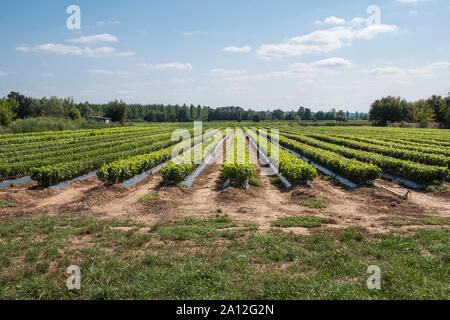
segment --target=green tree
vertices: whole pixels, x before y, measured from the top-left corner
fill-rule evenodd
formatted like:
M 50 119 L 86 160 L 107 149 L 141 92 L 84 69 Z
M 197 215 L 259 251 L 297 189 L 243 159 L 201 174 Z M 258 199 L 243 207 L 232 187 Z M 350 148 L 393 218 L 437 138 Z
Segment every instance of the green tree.
M 18 104 L 16 100 L 12 100 L 8 101 L 7 99 L 0 99 L 0 125 L 3 126 L 9 126 L 15 116 L 16 115 L 14 111 L 18 110 Z
M 273 111 L 272 115 L 272 119 L 275 120 L 283 120 L 284 118 L 284 113 L 281 109 L 277 109 Z
M 305 108 L 302 118 L 302 120 L 313 120 L 313 118 L 311 110 L 309 108 Z
M 388 122 L 398 122 L 405 121 L 409 122 L 413 120 L 412 110 L 413 111 L 412 105 L 405 100 L 397 97 L 388 96 L 375 101 L 370 108 L 369 114 L 369 118 L 375 125 L 379 125 L 386 126 Z
M 84 102 L 77 105 L 77 107 L 79 110 L 82 116 L 82 117 L 87 118 L 91 115 L 93 111 L 92 108 L 88 102 Z
M 17 102 L 18 103 L 18 107 L 16 111 L 14 112 L 16 113 L 18 118 L 24 118 L 31 117 L 33 116 L 30 107 L 31 101 L 32 103 L 32 98 L 26 97 L 23 95 L 17 92 L 10 92 L 7 97 L 8 101 L 12 101 L 13 100 Z
M 446 104 L 441 106 L 441 110 L 440 111 L 442 115 L 444 125 L 448 128 L 450 128 L 450 93 L 449 95 L 446 99 Z
M 444 113 L 441 111 L 444 110 L 445 112 L 446 103 L 445 99 L 440 96 L 433 95 L 433 96 L 426 100 L 427 104 L 433 109 L 437 123 L 438 122 L 444 123 Z
M 128 106 L 125 102 L 116 100 L 115 101 L 108 103 L 107 107 L 106 108 L 106 116 L 110 118 L 111 118 L 112 121 L 117 122 L 124 122 L 127 120 L 127 116 Z
M 339 121 L 344 122 L 348 120 L 346 115 L 343 110 L 339 110 L 337 114 L 336 115 L 336 120 Z
M 435 119 L 435 114 L 433 108 L 424 100 L 420 100 L 416 102 L 415 102 L 413 106 L 413 113 L 414 121 L 420 123 L 433 122 Z
M 69 110 L 68 115 L 72 120 L 77 120 L 81 118 L 81 114 L 79 110 L 79 109 L 74 106 Z

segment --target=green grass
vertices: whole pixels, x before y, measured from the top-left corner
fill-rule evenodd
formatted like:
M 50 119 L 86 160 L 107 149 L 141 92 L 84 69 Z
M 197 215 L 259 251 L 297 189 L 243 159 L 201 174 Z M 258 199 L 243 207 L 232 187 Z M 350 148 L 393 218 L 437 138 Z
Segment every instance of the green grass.
M 279 177 L 272 177 L 270 180 L 272 184 L 277 185 L 281 183 L 281 181 Z
M 450 225 L 450 220 L 448 219 L 428 218 L 426 218 L 421 220 L 415 221 L 410 221 L 406 222 L 396 221 L 390 223 L 390 225 L 395 226 L 400 226 L 419 225 Z
M 312 200 L 304 200 L 300 201 L 300 203 L 301 205 L 309 207 L 313 209 L 323 209 L 327 207 L 328 207 L 327 198 L 325 195 L 321 195 Z
M 158 194 L 154 193 L 151 194 L 143 196 L 138 199 L 138 202 L 143 202 L 159 200 L 160 198 L 160 196 Z
M 366 231 L 357 228 L 347 229 L 339 236 L 334 233 L 318 232 L 310 236 L 296 235 L 275 229 L 265 234 L 255 233 L 256 225 L 250 222 L 236 222 L 225 216 L 206 219 L 188 218 L 176 221 L 160 221 L 155 226 L 138 224 L 130 220 L 105 220 L 100 217 L 61 214 L 36 218 L 16 218 L 0 222 L 0 299 L 263 299 L 449 299 L 450 230 L 445 228 L 415 230 L 405 234 L 372 234 L 369 239 L 356 236 Z M 69 291 L 66 287 L 66 267 L 74 264 L 81 268 L 81 290 Z M 381 290 L 369 290 L 366 286 L 368 265 L 378 265 L 381 270 Z M 172 236 L 161 236 L 187 234 L 186 241 L 173 240 Z M 153 226 L 151 233 L 145 230 Z
M 349 241 L 353 240 L 358 241 L 362 241 L 366 238 L 365 237 L 363 233 L 365 230 L 364 228 L 357 226 L 353 226 L 345 229 L 345 230 L 340 236 L 340 240 L 343 241 Z
M 261 184 L 261 182 L 257 177 L 253 176 L 249 178 L 249 184 L 253 186 L 259 187 Z
M 437 185 L 429 185 L 425 187 L 425 191 L 432 193 L 437 193 L 442 192 L 448 189 L 448 186 L 445 184 L 441 184 Z
M 272 221 L 272 226 L 285 228 L 294 227 L 316 228 L 322 226 L 322 224 L 332 223 L 335 222 L 331 219 L 315 217 L 316 216 L 305 216 L 301 217 L 288 217 L 279 219 L 273 222 Z
M 166 221 L 161 221 L 152 227 L 151 231 L 156 234 L 159 239 L 164 240 L 176 240 L 180 241 L 193 240 L 222 237 L 229 238 L 238 237 L 239 233 L 234 230 L 228 230 L 222 231 L 225 229 L 234 228 L 239 226 L 239 224 L 230 220 L 227 216 L 220 216 L 215 218 L 205 219 L 185 218 L 185 219 L 172 222 Z
M 0 199 L 0 209 L 10 207 L 15 207 L 15 204 L 7 201 L 5 200 Z

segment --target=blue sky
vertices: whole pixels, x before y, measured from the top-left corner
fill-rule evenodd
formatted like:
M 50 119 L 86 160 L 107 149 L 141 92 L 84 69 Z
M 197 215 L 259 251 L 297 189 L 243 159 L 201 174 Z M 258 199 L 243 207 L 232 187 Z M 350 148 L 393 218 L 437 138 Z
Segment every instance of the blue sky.
M 213 106 L 235 105 L 260 110 L 279 108 L 290 110 L 302 105 L 311 107 L 315 111 L 333 107 L 353 111 L 368 111 L 372 100 L 385 95 L 401 96 L 410 100 L 428 97 L 433 94 L 445 95 L 450 89 L 450 0 L 438 0 L 333 1 L 253 0 L 196 0 L 160 1 L 139 0 L 121 1 L 65 1 L 57 0 L 29 1 L 2 1 L 0 12 L 0 96 L 13 90 L 36 97 L 48 96 L 73 97 L 76 101 L 105 102 L 115 99 L 122 99 L 130 103 L 148 103 L 197 104 Z M 81 30 L 68 30 L 66 8 L 75 4 L 81 9 Z M 368 24 L 367 19 L 373 14 L 366 11 L 371 4 L 379 7 L 381 20 Z

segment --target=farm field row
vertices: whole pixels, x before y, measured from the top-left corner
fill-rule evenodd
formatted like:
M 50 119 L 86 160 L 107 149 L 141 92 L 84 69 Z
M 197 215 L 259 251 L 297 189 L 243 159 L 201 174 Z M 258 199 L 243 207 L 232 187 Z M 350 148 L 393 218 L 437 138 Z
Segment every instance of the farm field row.
M 68 180 L 100 168 L 98 175 L 104 182 L 112 184 L 135 175 L 169 159 L 169 155 L 177 142 L 171 140 L 172 132 L 176 129 L 187 129 L 191 135 L 194 131 L 192 125 L 184 123 L 176 124 L 152 124 L 146 127 L 125 127 L 109 129 L 48 132 L 36 134 L 0 135 L 0 180 L 31 175 L 32 179 L 45 186 Z M 448 180 L 450 163 L 450 134 L 447 130 L 360 127 L 305 127 L 271 123 L 268 127 L 265 123 L 258 124 L 254 128 L 272 128 L 280 130 L 280 144 L 356 183 L 370 182 L 380 177 L 382 171 L 415 181 L 428 184 Z M 315 174 L 310 165 L 287 152 L 281 150 L 278 164 L 283 175 L 294 184 L 304 183 L 315 178 Z M 243 126 L 235 128 L 240 138 L 242 129 L 256 142 L 262 147 L 255 131 Z M 223 129 L 227 122 L 213 123 L 203 125 L 204 133 L 209 128 Z M 262 143 L 263 150 L 269 157 L 272 144 Z M 189 168 L 171 165 L 186 173 L 196 169 L 194 165 Z
M 425 153 L 404 149 L 349 140 L 324 134 L 313 134 L 300 130 L 290 130 L 282 129 L 280 135 L 280 143 L 285 146 L 296 149 L 294 150 L 307 157 L 312 157 L 316 161 L 328 167 L 331 165 L 320 155 L 321 151 L 332 152 L 334 157 L 339 161 L 356 160 L 379 168 L 386 172 L 410 179 L 414 181 L 425 183 L 431 183 L 441 181 L 445 181 L 449 175 L 449 169 L 450 157 L 440 154 Z M 366 177 L 362 175 L 360 179 L 350 171 L 342 170 L 343 164 L 338 164 L 336 168 L 331 168 L 355 182 L 363 182 L 369 180 L 373 180 L 374 176 Z M 316 154 L 311 154 L 310 149 L 315 148 Z M 353 170 L 359 166 L 356 164 Z

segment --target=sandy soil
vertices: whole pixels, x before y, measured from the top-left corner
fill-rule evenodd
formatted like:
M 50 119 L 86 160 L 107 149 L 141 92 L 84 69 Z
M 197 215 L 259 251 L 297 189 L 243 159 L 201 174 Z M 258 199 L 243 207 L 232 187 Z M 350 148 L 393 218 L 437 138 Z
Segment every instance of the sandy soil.
M 50 214 L 67 213 L 92 214 L 103 213 L 106 218 L 130 219 L 150 225 L 161 219 L 177 219 L 185 217 L 214 217 L 218 208 L 235 220 L 256 222 L 260 227 L 260 232 L 267 232 L 271 227 L 271 222 L 281 217 L 313 215 L 335 219 L 336 223 L 325 225 L 330 228 L 340 229 L 350 226 L 363 226 L 370 232 L 386 232 L 394 228 L 388 224 L 393 221 L 413 221 L 431 217 L 450 219 L 450 190 L 436 195 L 419 192 L 413 192 L 406 201 L 397 195 L 379 187 L 363 187 L 351 189 L 335 184 L 321 175 L 311 184 L 312 188 L 299 187 L 289 190 L 272 184 L 269 176 L 257 175 L 261 182 L 259 187 L 252 186 L 248 189 L 230 187 L 223 189 L 224 182 L 221 178 L 220 165 L 212 162 L 198 177 L 190 189 L 163 185 L 159 174 L 152 175 L 137 185 L 127 189 L 121 186 L 106 187 L 95 177 L 72 185 L 61 190 L 37 188 L 33 183 L 0 190 L 0 198 L 15 203 L 17 207 L 0 209 L 0 221 L 14 217 L 35 216 Z M 326 196 L 328 207 L 324 209 L 313 209 L 299 204 L 303 200 L 310 200 L 322 195 Z M 385 180 L 378 180 L 377 183 L 401 194 L 406 193 L 406 188 Z M 156 192 L 161 199 L 139 203 L 138 199 L 142 196 Z M 312 229 L 290 227 L 289 231 L 308 235 Z M 217 157 L 223 157 L 220 152 Z M 228 144 L 232 139 L 230 135 Z

